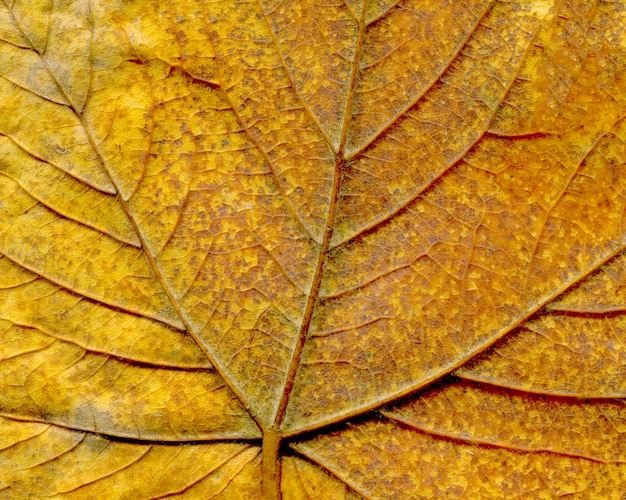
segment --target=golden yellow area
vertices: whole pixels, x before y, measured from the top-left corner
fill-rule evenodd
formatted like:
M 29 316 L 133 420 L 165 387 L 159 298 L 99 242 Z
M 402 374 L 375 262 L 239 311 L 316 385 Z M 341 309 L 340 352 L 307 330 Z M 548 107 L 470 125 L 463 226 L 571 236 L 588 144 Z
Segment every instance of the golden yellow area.
M 0 3 L 0 498 L 359 498 L 549 498 L 571 494 L 583 498 L 622 498 L 625 493 L 626 381 L 626 4 L 622 1 L 562 0 L 293 0 L 5 0 Z
M 606 399 L 597 399 L 584 401 L 561 398 L 548 399 L 542 395 L 536 395 L 485 386 L 470 382 L 458 382 L 427 391 L 414 401 L 384 410 L 383 414 L 393 420 L 434 435 L 459 439 L 478 444 L 483 444 L 520 451 L 541 451 L 574 457 L 579 457 L 602 463 L 623 463 L 626 456 L 626 443 L 621 436 L 626 427 L 621 401 Z
M 283 462 L 281 490 L 284 498 L 291 498 L 295 500 L 306 500 L 314 498 L 331 498 L 339 500 L 357 500 L 362 497 L 356 493 L 348 486 L 344 483 L 317 466 L 306 460 L 293 456 L 284 456 Z
M 610 500 L 617 500 L 622 496 L 626 470 L 623 464 L 603 463 L 576 456 L 570 456 L 540 450 L 520 451 L 502 446 L 485 446 L 470 439 L 445 439 L 436 434 L 415 431 L 413 426 L 392 422 L 371 420 L 342 431 L 321 436 L 307 442 L 294 444 L 294 448 L 315 462 L 322 463 L 343 481 L 354 488 L 365 498 L 389 498 L 398 497 L 410 499 L 460 498 L 464 496 L 481 499 L 500 498 L 521 494 L 527 498 L 551 498 L 571 495 L 583 498 L 600 498 Z
M 235 498 L 256 498 L 260 493 L 258 448 L 246 444 L 230 443 L 178 446 L 111 441 L 96 434 L 88 434 L 51 425 L 0 418 L 0 427 L 5 447 L 0 451 L 2 478 L 0 494 L 4 498 L 47 497 L 52 496 L 79 500 L 105 496 L 144 499 L 170 495 L 182 498 L 216 498 L 225 500 Z M 87 469 L 77 464 L 90 464 Z

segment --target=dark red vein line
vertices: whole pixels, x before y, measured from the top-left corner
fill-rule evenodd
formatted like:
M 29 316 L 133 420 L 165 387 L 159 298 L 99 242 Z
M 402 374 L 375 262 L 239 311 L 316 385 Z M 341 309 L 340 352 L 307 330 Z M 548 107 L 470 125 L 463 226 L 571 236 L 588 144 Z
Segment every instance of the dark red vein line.
M 45 351 L 50 347 L 57 342 L 57 339 L 51 337 L 49 343 L 39 347 L 23 350 L 17 353 L 12 354 L 7 356 L 0 357 L 0 363 L 4 363 L 6 361 L 12 360 L 23 356 L 27 356 L 38 352 Z M 22 325 L 17 325 L 14 323 L 15 326 L 20 326 Z M 5 320 L 4 318 L 0 318 L 1 319 Z
M 274 430 L 278 431 L 282 423 L 294 384 L 302 353 L 309 331 L 314 312 L 319 298 L 324 268 L 334 228 L 339 194 L 344 163 L 343 158 L 343 150 L 346 140 L 351 117 L 351 109 L 354 97 L 359 68 L 359 64 L 365 31 L 364 27 L 366 11 L 366 5 L 364 1 L 359 24 L 359 31 L 353 63 L 348 97 L 342 127 L 339 151 L 336 160 L 331 199 L 328 212 L 324 237 L 320 250 L 311 286 L 296 345 L 293 352 L 289 367 L 283 392 L 274 419 Z
M 396 0 L 377 15 L 371 18 L 366 21 L 366 25 L 369 26 L 389 15 L 398 5 L 405 0 Z M 363 0 L 366 1 L 368 0 Z
M 143 318 L 149 319 L 161 323 L 178 331 L 181 331 L 180 325 L 176 323 L 167 321 L 162 318 L 150 315 L 142 311 L 130 308 L 113 303 L 110 303 L 99 297 L 87 295 L 85 292 L 73 290 L 68 285 L 47 276 L 42 275 L 38 270 L 24 263 L 17 261 L 11 256 L 3 252 L 0 252 L 1 255 L 9 260 L 13 263 L 33 273 L 51 283 L 74 295 L 83 297 L 100 305 L 117 310 Z
M 6 137 L 21 150 L 29 156 L 37 161 L 47 164 L 55 168 L 79 182 L 101 193 L 108 195 L 116 195 L 115 191 L 112 189 L 107 190 L 77 176 L 76 172 L 71 172 L 61 167 L 52 161 L 41 157 L 29 150 L 26 146 L 22 144 L 13 137 L 0 132 L 0 137 Z
M 337 328 L 330 330 L 325 330 L 317 332 L 311 334 L 311 337 L 325 337 L 353 330 L 357 330 L 381 321 L 397 319 L 395 316 L 379 316 L 363 322 L 357 324 L 353 324 L 346 326 Z
M 609 131 L 605 132 L 595 139 L 588 149 L 577 164 L 572 170 L 564 183 L 562 188 L 553 201 L 550 207 L 545 211 L 540 230 L 535 239 L 533 247 L 530 253 L 530 258 L 527 267 L 526 277 L 525 278 L 524 297 L 527 304 L 530 302 L 529 293 L 530 295 L 530 278 L 533 270 L 533 266 L 539 246 L 552 212 L 563 198 L 575 177 L 580 173 L 582 167 L 586 160 L 600 142 L 613 128 L 613 126 Z
M 17 48 L 22 49 L 32 50 L 32 47 L 28 46 L 23 46 L 18 44 L 13 41 L 9 40 L 5 37 L 0 37 L 0 41 Z M 4 1 L 6 7 L 6 0 L 5 2 Z
M 608 253 L 594 264 L 546 297 L 503 328 L 492 338 L 487 342 L 468 352 L 465 357 L 439 369 L 437 373 L 427 377 L 415 384 L 382 398 L 375 402 L 353 411 L 348 411 L 325 420 L 314 422 L 305 427 L 293 429 L 283 434 L 285 438 L 316 430 L 331 424 L 340 422 L 376 409 L 388 403 L 417 392 L 425 387 L 438 380 L 464 365 L 473 358 L 483 353 L 506 335 L 521 325 L 549 303 L 621 253 L 626 249 L 626 245 L 623 244 Z
M 371 285 L 379 280 L 398 272 L 409 269 L 421 258 L 425 257 L 430 258 L 428 251 L 433 248 L 431 245 L 427 250 L 421 253 L 414 258 L 410 262 L 382 272 L 368 279 L 341 289 L 333 293 L 320 295 L 320 299 L 327 300 L 336 299 L 345 295 L 356 292 L 363 289 L 367 286 Z
M 209 471 L 208 471 L 200 477 L 194 480 L 182 488 L 175 491 L 154 497 L 150 500 L 159 500 L 161 499 L 180 495 L 188 491 L 208 478 L 231 461 L 243 454 L 251 448 L 247 446 L 242 449 L 232 453 L 231 455 L 225 458 L 217 464 L 211 467 Z M 250 458 L 239 470 L 237 474 L 247 465 L 258 456 L 258 452 L 255 456 Z M 216 491 L 216 495 L 220 493 Z
M 44 100 L 56 105 L 66 106 L 67 107 L 69 103 L 65 102 L 57 101 L 47 96 L 39 94 L 36 94 L 34 90 L 29 88 L 14 80 L 5 75 L 1 75 L 2 78 L 14 85 L 28 92 L 32 93 L 36 95 Z M 32 49 L 28 49 L 29 51 Z
M 464 157 L 482 138 L 489 128 L 491 120 L 489 122 L 477 136 L 475 140 L 470 143 L 463 151 L 446 166 L 439 171 L 433 178 L 418 189 L 402 203 L 394 208 L 383 216 L 375 219 L 358 231 L 331 245 L 331 249 L 342 246 L 362 235 L 369 232 L 388 221 L 394 216 L 404 210 L 409 206 L 426 191 L 440 180 L 458 164 Z
M 300 363 L 301 356 L 308 334 L 312 319 L 319 296 L 321 287 L 324 266 L 326 261 L 326 256 L 329 248 L 333 230 L 335 217 L 343 163 L 338 158 L 335 169 L 333 188 L 325 232 L 324 239 L 321 246 L 311 287 L 309 293 L 298 336 L 289 365 L 284 389 L 277 410 L 274 420 L 274 426 L 277 430 L 282 422 L 289 400 L 295 380 L 296 373 Z
M 617 305 L 612 307 L 608 306 L 603 308 L 593 308 L 582 306 L 568 305 L 550 304 L 545 307 L 550 311 L 559 312 L 565 312 L 589 315 L 603 316 L 617 313 L 626 312 L 626 305 Z
M 175 371 L 196 372 L 205 372 L 210 373 L 214 372 L 213 367 L 204 365 L 196 364 L 181 365 L 155 362 L 144 360 L 138 357 L 131 357 L 118 354 L 100 349 L 96 349 L 83 344 L 75 339 L 54 333 L 42 326 L 38 325 L 34 322 L 30 323 L 29 322 L 17 321 L 9 317 L 0 314 L 0 320 L 8 321 L 17 327 L 26 328 L 36 330 L 42 334 L 53 339 L 50 344 L 40 348 L 34 348 L 16 355 L 8 357 L 0 358 L 0 362 L 4 361 L 23 354 L 33 353 L 46 348 L 56 341 L 71 344 L 84 350 L 91 354 L 104 356 L 122 363 L 136 367 L 140 367 L 160 369 Z
M 78 441 L 71 446 L 67 449 L 51 457 L 46 458 L 46 460 L 30 465 L 27 467 L 19 470 L 24 470 L 33 469 L 42 465 L 46 465 L 52 462 L 59 460 L 64 456 L 70 454 L 80 446 L 84 441 L 86 437 L 86 434 L 83 434 Z
M 151 445 L 137 457 L 133 459 L 129 462 L 113 470 L 108 473 L 100 475 L 99 477 L 70 489 L 57 491 L 56 494 L 66 494 L 75 492 L 83 488 L 112 476 L 132 467 L 134 465 L 139 462 L 148 455 L 151 451 L 154 446 Z
M 273 421 L 272 427 L 264 433 L 262 455 L 263 487 L 266 500 L 281 499 L 281 474 L 279 458 L 280 447 L 283 436 L 281 427 L 295 382 L 296 377 L 316 306 L 318 302 L 322 281 L 324 268 L 334 228 L 339 194 L 344 167 L 343 152 L 351 117 L 351 110 L 354 97 L 365 30 L 366 2 L 362 3 L 359 32 L 352 64 L 352 72 L 342 127 L 340 143 L 336 157 L 331 198 L 328 210 L 323 240 L 319 251 L 318 258 L 301 324 L 287 372 L 282 393 Z
M 119 242 L 131 246 L 135 248 L 139 248 L 139 244 L 132 241 L 128 238 L 124 238 L 121 231 L 117 234 L 103 227 L 98 227 L 96 224 L 92 224 L 87 221 L 79 219 L 78 217 L 73 216 L 73 214 L 58 207 L 54 207 L 47 201 L 23 184 L 20 180 L 6 172 L 0 170 L 0 175 L 2 175 L 14 182 L 26 193 L 48 209 L 64 218 L 72 221 L 80 225 L 96 231 L 110 237 Z
M 255 436 L 246 436 L 242 437 L 241 434 L 233 435 L 216 433 L 206 437 L 171 437 L 159 436 L 143 437 L 124 433 L 108 432 L 87 427 L 77 426 L 71 425 L 61 421 L 50 419 L 38 418 L 34 416 L 16 415 L 4 411 L 0 411 L 0 417 L 16 421 L 44 424 L 61 428 L 74 432 L 87 433 L 112 439 L 135 442 L 143 445 L 150 444 L 169 444 L 173 445 L 184 444 L 208 444 L 218 442 L 252 442 L 259 439 Z
M 547 453 L 560 456 L 585 459 L 603 464 L 615 464 L 626 463 L 626 460 L 606 460 L 595 456 L 576 453 L 571 453 L 555 450 L 548 448 L 537 448 L 518 446 L 477 438 L 466 438 L 450 433 L 427 428 L 396 415 L 388 411 L 383 411 L 380 413 L 393 422 L 410 428 L 424 434 L 441 438 L 454 440 L 469 444 L 509 450 L 514 452 L 529 453 Z
M 342 162 L 346 161 L 349 159 L 345 154 L 345 148 L 348 132 L 352 118 L 351 113 L 355 98 L 357 81 L 359 74 L 361 57 L 365 36 L 365 20 L 367 9 L 367 1 L 363 0 L 361 11 L 361 16 L 359 20 L 358 35 L 357 41 L 355 45 L 355 54 L 352 62 L 351 77 L 348 96 L 347 96 L 341 132 L 340 144 L 338 149 Z
M 374 497 L 370 496 L 370 494 L 361 489 L 359 485 L 355 483 L 348 478 L 342 477 L 342 475 L 337 473 L 332 469 L 322 460 L 317 460 L 317 458 L 309 455 L 299 450 L 293 443 L 290 448 L 296 452 L 301 458 L 318 466 L 330 475 L 346 485 L 367 500 L 374 500 Z
M 0 447 L 0 452 L 7 450 L 19 445 L 35 439 L 36 438 L 41 436 L 49 430 L 52 424 L 45 424 L 41 423 L 42 425 L 46 425 L 46 428 L 31 435 L 27 437 L 23 438 L 20 437 L 17 441 L 11 443 L 3 447 Z M 15 419 L 4 417 L 0 417 L 7 420 L 16 421 L 20 421 Z M 39 421 L 35 423 L 40 423 Z
M 455 372 L 454 376 L 460 379 L 476 382 L 482 384 L 501 388 L 535 395 L 573 399 L 578 401 L 582 399 L 599 400 L 626 399 L 626 392 L 620 393 L 599 395 L 590 393 L 568 393 L 537 389 L 523 387 L 505 383 L 501 381 L 479 376 L 463 370 Z

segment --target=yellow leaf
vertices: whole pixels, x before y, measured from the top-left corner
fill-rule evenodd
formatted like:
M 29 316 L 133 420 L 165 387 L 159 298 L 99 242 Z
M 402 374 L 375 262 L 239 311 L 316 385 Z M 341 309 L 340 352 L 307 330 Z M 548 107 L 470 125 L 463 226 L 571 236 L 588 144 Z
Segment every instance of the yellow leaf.
M 622 498 L 626 491 L 626 376 L 626 3 L 603 0 L 342 1 L 70 0 L 6 0 L 0 4 L 0 364 L 0 497 L 111 498 L 485 498 L 574 496 L 580 498 Z
M 8 419 L 0 419 L 0 427 L 5 438 L 0 456 L 4 485 L 0 483 L 0 495 L 6 498 L 43 497 L 85 499 L 103 496 L 144 499 L 170 495 L 191 498 L 206 498 L 209 494 L 214 498 L 255 498 L 260 494 L 258 447 L 238 443 L 220 443 L 180 447 L 160 444 L 141 444 L 113 441 L 95 434 L 88 434 L 44 424 L 27 424 Z

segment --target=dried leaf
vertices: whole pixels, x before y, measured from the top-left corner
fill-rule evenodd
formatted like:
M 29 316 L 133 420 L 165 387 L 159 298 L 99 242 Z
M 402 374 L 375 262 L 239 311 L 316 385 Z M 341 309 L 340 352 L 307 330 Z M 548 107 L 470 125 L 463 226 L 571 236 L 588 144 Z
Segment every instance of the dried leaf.
M 216 2 L 189 0 L 4 0 L 0 10 L 0 257 L 0 497 L 246 498 L 476 498 L 572 496 L 621 499 L 626 492 L 626 376 L 626 4 L 620 1 L 562 0 L 469 1 L 387 0 Z

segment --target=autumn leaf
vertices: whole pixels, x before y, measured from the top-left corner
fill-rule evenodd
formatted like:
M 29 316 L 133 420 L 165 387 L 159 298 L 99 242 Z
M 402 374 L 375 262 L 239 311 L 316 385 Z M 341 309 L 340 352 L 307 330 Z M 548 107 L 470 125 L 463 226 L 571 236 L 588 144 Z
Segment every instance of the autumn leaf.
M 603 0 L 337 1 L 81 0 L 3 0 L 0 13 L 0 498 L 509 498 L 625 498 L 626 475 L 626 2 Z

